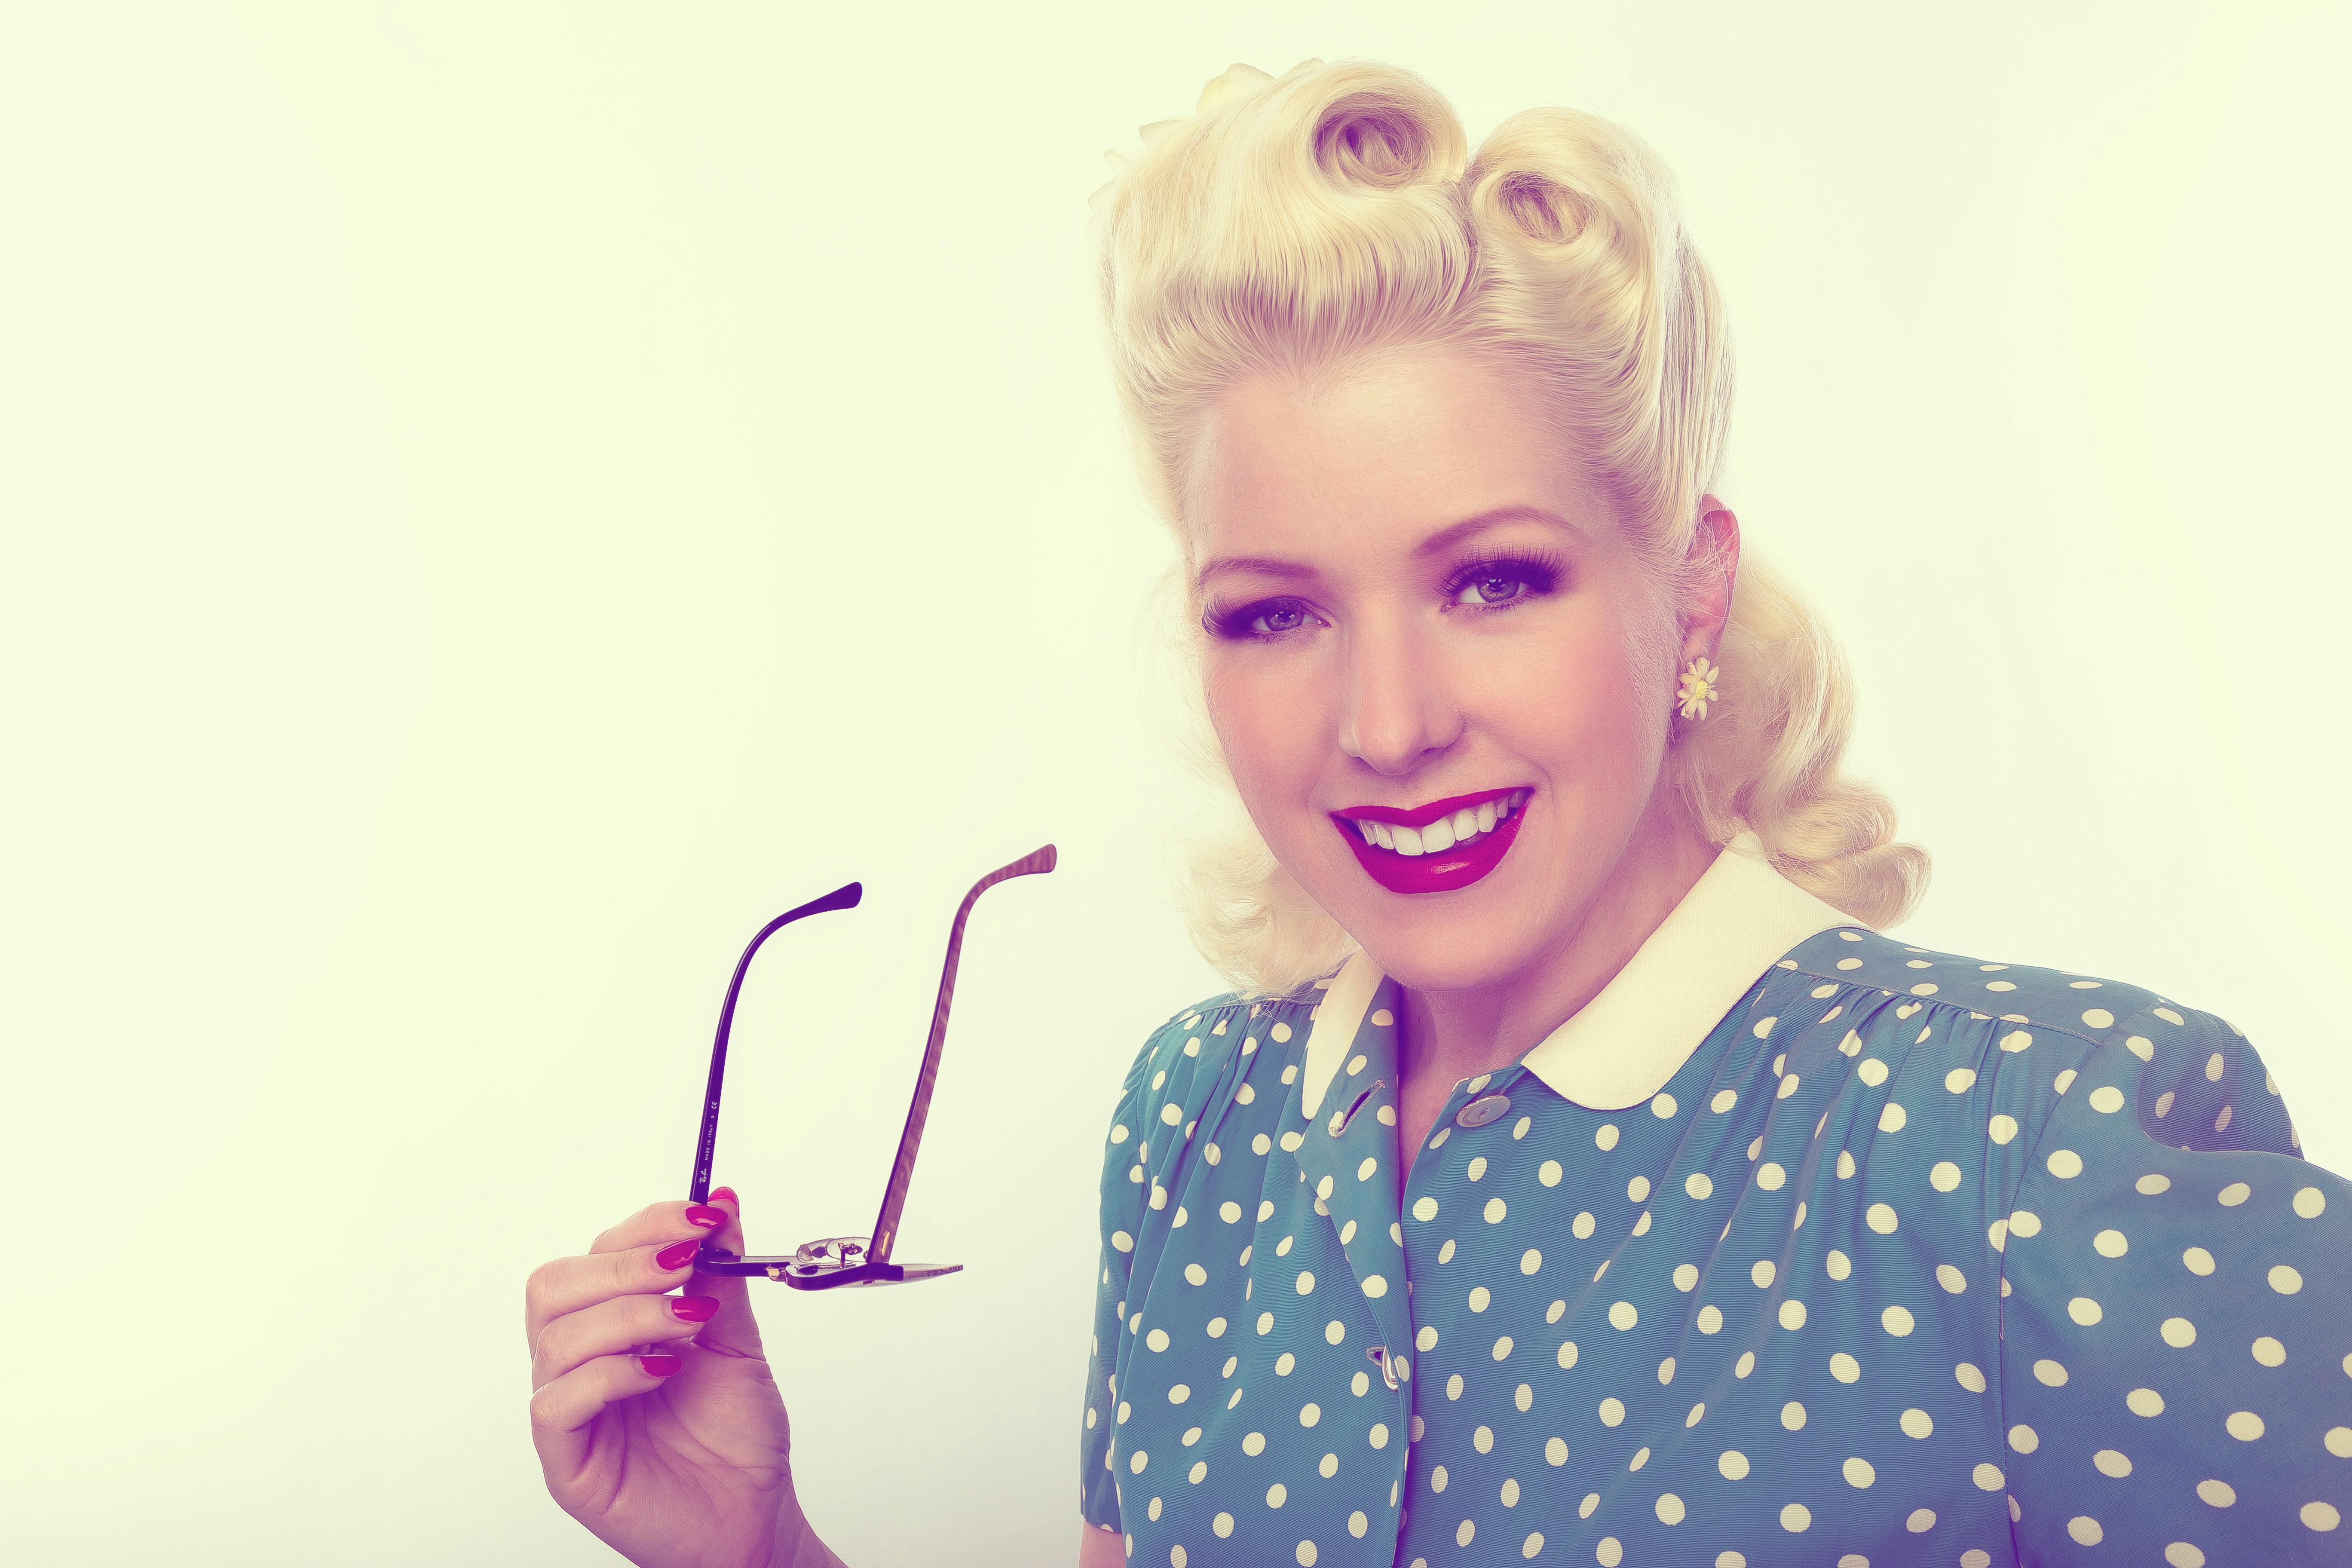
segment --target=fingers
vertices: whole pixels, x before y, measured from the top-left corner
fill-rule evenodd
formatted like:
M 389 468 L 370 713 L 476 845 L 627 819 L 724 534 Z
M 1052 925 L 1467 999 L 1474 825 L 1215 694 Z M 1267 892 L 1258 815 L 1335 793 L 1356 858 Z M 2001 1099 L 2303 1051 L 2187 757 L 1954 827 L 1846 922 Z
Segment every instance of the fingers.
M 714 1204 L 696 1205 L 679 1200 L 652 1204 L 600 1235 L 589 1248 L 591 1254 L 629 1249 L 692 1237 L 698 1239 L 709 1236 L 727 1222 L 728 1215 Z
M 659 1386 L 682 1365 L 682 1358 L 675 1353 L 602 1355 L 540 1386 L 531 1396 L 530 1410 L 533 1440 L 550 1476 L 575 1473 L 586 1458 L 590 1424 L 611 1405 Z
M 705 1206 L 690 1219 L 687 1204 L 667 1204 L 645 1211 L 614 1231 L 632 1226 L 657 1209 L 668 1209 L 676 1219 L 669 1235 L 653 1234 L 642 1244 L 621 1249 L 599 1249 L 583 1256 L 555 1259 L 535 1269 L 525 1285 L 526 1339 L 535 1346 L 546 1325 L 554 1319 L 620 1295 L 662 1294 L 689 1279 L 691 1261 L 701 1244 L 731 1217 L 722 1209 Z
M 612 1298 L 551 1319 L 540 1333 L 533 1348 L 533 1387 L 537 1389 L 599 1358 L 623 1355 L 639 1347 L 655 1348 L 673 1356 L 682 1354 L 686 1345 L 717 1312 L 720 1303 L 709 1297 L 631 1294 Z

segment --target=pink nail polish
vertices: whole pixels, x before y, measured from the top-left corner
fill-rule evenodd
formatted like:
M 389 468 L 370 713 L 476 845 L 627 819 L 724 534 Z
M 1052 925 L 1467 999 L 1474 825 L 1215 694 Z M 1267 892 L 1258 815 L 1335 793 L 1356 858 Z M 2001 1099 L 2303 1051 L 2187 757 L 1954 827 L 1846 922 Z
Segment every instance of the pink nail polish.
M 689 1239 L 674 1244 L 656 1254 L 655 1260 L 656 1267 L 663 1271 L 674 1271 L 687 1266 L 696 1255 L 701 1244 L 698 1240 Z

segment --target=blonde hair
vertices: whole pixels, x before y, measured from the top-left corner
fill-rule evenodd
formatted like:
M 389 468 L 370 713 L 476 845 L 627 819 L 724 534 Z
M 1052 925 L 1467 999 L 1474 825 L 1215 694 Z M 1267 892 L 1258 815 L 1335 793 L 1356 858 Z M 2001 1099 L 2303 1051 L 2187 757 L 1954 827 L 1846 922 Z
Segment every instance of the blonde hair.
M 1666 604 L 1721 572 L 1705 550 L 1692 559 L 1699 499 L 1717 482 L 1730 410 L 1733 374 L 1722 305 L 1709 272 L 1681 226 L 1672 174 L 1639 138 L 1594 115 L 1563 108 L 1527 110 L 1500 124 L 1472 156 L 1452 107 L 1416 74 L 1372 63 L 1306 61 L 1277 79 L 1241 65 L 1208 84 L 1194 116 L 1143 128 L 1144 148 L 1097 196 L 1101 295 L 1115 384 L 1147 497 L 1175 535 L 1180 558 L 1159 584 L 1160 665 L 1175 677 L 1180 757 L 1218 791 L 1220 819 L 1191 834 L 1178 882 L 1193 944 L 1245 997 L 1291 992 L 1344 960 L 1355 942 L 1282 868 L 1246 816 L 1208 721 L 1197 673 L 1201 640 L 1182 485 L 1192 429 L 1206 404 L 1240 376 L 1276 369 L 1304 377 L 1386 348 L 1434 342 L 1496 357 L 1535 373 L 1556 431 L 1577 449 Z M 1676 727 L 1664 766 L 1696 825 L 1717 845 L 1751 827 L 1788 879 L 1874 928 L 1900 921 L 1926 889 L 1927 852 L 1893 840 L 1895 815 L 1884 795 L 1840 772 L 1854 706 L 1852 681 L 1827 629 L 1753 546 L 1744 549 L 1717 659 L 1726 673 L 1705 721 Z

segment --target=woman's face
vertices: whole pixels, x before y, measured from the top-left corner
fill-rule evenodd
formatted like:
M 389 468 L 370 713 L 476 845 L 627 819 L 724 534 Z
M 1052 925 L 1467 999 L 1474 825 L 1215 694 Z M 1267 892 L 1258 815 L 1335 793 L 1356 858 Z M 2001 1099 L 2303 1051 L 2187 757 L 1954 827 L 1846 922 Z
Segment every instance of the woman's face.
M 1635 835 L 1678 830 L 1669 792 L 1658 788 L 1685 635 L 1623 543 L 1608 508 L 1542 426 L 1528 385 L 1516 374 L 1455 350 L 1422 348 L 1388 354 L 1311 387 L 1271 374 L 1237 383 L 1208 411 L 1190 458 L 1187 514 L 1208 635 L 1202 671 L 1208 710 L 1247 810 L 1282 865 L 1388 972 L 1416 990 L 1474 987 L 1506 978 L 1566 946 Z M 1360 822 L 1388 817 L 1370 844 Z

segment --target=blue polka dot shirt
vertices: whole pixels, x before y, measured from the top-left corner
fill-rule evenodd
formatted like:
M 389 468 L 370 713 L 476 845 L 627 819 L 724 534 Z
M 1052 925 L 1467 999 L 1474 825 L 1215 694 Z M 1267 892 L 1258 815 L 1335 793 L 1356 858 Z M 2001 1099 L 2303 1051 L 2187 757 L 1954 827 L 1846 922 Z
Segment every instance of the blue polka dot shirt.
M 2277 1088 L 2251 1045 L 2222 1019 L 2126 984 L 1912 947 L 1875 933 L 1784 879 L 1742 834 L 1598 997 L 1514 1064 L 1457 1083 L 1406 1173 L 1399 1170 L 1399 987 L 1361 953 L 1293 997 L 1209 1000 L 1153 1031 L 1129 1072 L 1109 1124 L 1101 1191 L 1102 1259 L 1081 1445 L 1082 1517 L 1120 1533 L 1135 1563 L 1766 1565 L 2352 1563 L 2352 1184 L 2304 1161 Z

